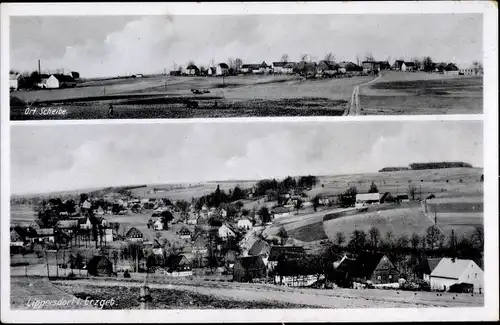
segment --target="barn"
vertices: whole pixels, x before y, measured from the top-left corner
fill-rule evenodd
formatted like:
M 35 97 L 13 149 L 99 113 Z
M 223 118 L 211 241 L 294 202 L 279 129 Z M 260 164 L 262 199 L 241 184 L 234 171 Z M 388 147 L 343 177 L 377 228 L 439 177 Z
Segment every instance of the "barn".
M 240 282 L 251 282 L 255 279 L 265 277 L 266 273 L 266 267 L 261 257 L 262 256 L 248 256 L 246 257 L 240 257 L 234 265 L 233 270 L 233 281 Z
M 430 275 L 430 285 L 432 290 L 445 291 L 449 291 L 452 286 L 458 284 L 467 284 L 472 285 L 474 293 L 481 293 L 484 287 L 484 272 L 474 261 L 467 259 L 446 258 L 442 258 L 439 263 L 434 269 Z
M 113 265 L 112 263 L 107 257 L 98 255 L 93 257 L 92 257 L 88 263 L 87 267 L 89 275 L 96 276 L 109 276 L 113 274 Z
M 355 207 L 362 207 L 367 205 L 376 204 L 380 203 L 380 194 L 378 193 L 366 193 L 362 194 L 356 194 L 356 198 Z

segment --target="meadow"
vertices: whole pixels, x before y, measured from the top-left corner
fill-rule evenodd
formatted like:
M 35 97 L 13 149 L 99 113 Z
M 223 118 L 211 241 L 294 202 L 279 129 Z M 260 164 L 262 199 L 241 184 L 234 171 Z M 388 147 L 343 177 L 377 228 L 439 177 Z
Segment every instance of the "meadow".
M 422 114 L 481 114 L 483 107 L 483 78 L 479 76 L 470 76 L 448 75 L 420 72 L 391 72 L 384 72 L 381 78 L 369 86 L 361 87 L 360 94 L 361 115 L 394 115 L 405 114 L 409 115 Z

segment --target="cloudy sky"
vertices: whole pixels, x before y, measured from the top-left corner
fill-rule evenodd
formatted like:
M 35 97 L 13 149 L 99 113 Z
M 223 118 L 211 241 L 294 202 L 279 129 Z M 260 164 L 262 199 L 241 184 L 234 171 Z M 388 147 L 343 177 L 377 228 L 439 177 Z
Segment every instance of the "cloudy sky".
M 172 68 L 174 63 L 183 66 L 190 60 L 194 60 L 197 64 L 207 66 L 213 58 L 216 62 L 223 62 L 230 58 L 240 58 L 247 63 L 279 61 L 283 53 L 287 53 L 292 61 L 297 61 L 302 54 L 309 54 L 313 60 L 322 60 L 327 52 L 333 52 L 337 60 L 355 61 L 358 54 L 361 60 L 369 51 L 379 60 L 430 56 L 436 61 L 452 61 L 461 66 L 468 66 L 475 60 L 482 61 L 482 14 L 355 15 L 344 14 L 340 15 L 267 15 L 189 16 L 121 16 L 11 17 L 11 48 L 10 53 L 11 69 L 30 71 L 37 69 L 37 58 L 42 60 L 42 69 L 62 69 L 79 71 L 84 77 L 112 76 L 136 73 L 155 73 Z
M 170 182 L 251 179 L 306 175 L 326 175 L 373 172 L 387 166 L 405 166 L 413 162 L 442 161 L 464 161 L 480 168 L 483 164 L 482 125 L 480 121 L 416 122 L 399 122 L 355 122 L 333 123 L 318 122 L 266 123 L 201 123 L 147 124 L 98 124 L 45 126 L 41 125 L 15 125 L 11 127 L 11 192 L 15 194 L 34 193 L 122 185 L 165 183 Z

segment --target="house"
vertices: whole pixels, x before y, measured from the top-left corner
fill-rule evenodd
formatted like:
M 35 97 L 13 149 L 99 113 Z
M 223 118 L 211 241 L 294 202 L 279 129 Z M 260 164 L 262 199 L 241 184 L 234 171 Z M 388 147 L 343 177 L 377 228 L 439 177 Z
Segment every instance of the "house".
M 191 264 L 188 259 L 184 255 L 180 254 L 171 254 L 167 259 L 165 265 L 166 269 L 167 267 L 167 272 L 174 276 L 190 276 L 192 275 L 192 271 Z
M 473 292 L 478 293 L 482 293 L 484 286 L 484 272 L 474 261 L 467 259 L 442 258 L 434 269 L 430 275 L 430 285 L 432 290 L 444 291 L 448 291 L 451 286 L 458 284 L 468 284 L 473 286 Z
M 217 68 L 215 67 L 209 67 L 207 71 L 207 75 L 211 76 L 215 76 L 217 72 Z
M 208 252 L 206 239 L 204 236 L 200 235 L 196 237 L 196 238 L 192 244 L 192 253 L 195 254 L 205 254 Z
M 155 239 L 153 242 L 152 248 L 153 254 L 158 255 L 163 255 L 164 250 L 163 247 L 158 240 L 159 239 Z
M 95 214 L 100 215 L 104 215 L 105 213 L 104 209 L 100 206 L 99 206 L 97 210 L 97 213 Z
M 285 259 L 304 258 L 306 257 L 306 253 L 303 247 L 299 246 L 290 246 L 271 246 L 270 252 L 269 254 L 268 265 L 271 269 L 275 268 L 278 263 L 279 259 L 283 258 Z
M 89 217 L 85 218 L 80 218 L 78 219 L 78 223 L 80 227 L 80 229 L 88 230 L 92 228 L 92 223 Z
M 40 88 L 45 89 L 54 89 L 61 88 L 76 87 L 76 82 L 73 78 L 73 77 L 69 75 L 59 74 L 53 74 L 48 77 L 44 78 L 42 78 L 40 83 L 38 85 Z
M 131 77 L 135 78 L 143 78 L 143 74 L 136 74 Z
M 246 231 L 247 231 L 253 228 L 251 221 L 245 218 L 241 218 L 237 223 L 237 227 L 239 230 Z
M 244 257 L 241 257 L 237 259 L 233 267 L 233 281 L 240 282 L 253 282 L 254 279 L 263 278 L 266 276 L 266 266 L 260 256 L 248 256 Z
M 199 69 L 196 65 L 192 64 L 191 64 L 187 66 L 185 70 L 185 74 L 188 75 L 193 76 L 198 75 L 200 70 Z
M 185 222 L 189 225 L 196 225 L 197 223 L 198 216 L 197 218 L 196 214 L 192 213 L 188 216 L 187 222 Z
M 41 228 L 36 231 L 36 236 L 35 241 L 39 242 L 43 242 L 45 241 L 50 242 L 54 242 L 55 241 L 54 236 L 54 229 L 52 228 Z
M 390 63 L 389 65 L 388 61 L 363 61 L 362 64 L 363 71 L 367 72 L 371 72 L 376 71 L 386 70 L 390 68 Z
M 16 229 L 12 229 L 10 233 L 10 246 L 13 247 L 22 247 L 24 244 L 24 239 Z
M 105 256 L 102 256 L 99 255 L 92 257 L 89 261 L 87 265 L 88 274 L 92 276 L 111 276 L 113 273 L 113 265 L 111 261 Z
M 398 202 L 409 202 L 409 196 L 406 194 L 399 194 L 401 195 L 397 195 L 395 199 Z
M 229 70 L 229 66 L 225 63 L 219 63 L 216 67 L 216 71 L 215 75 L 219 76 L 226 75 L 228 74 Z
M 313 76 L 316 74 L 317 68 L 317 63 L 315 62 L 311 62 L 301 61 L 297 63 L 295 67 L 295 71 L 301 75 L 306 76 Z
M 75 71 L 72 71 L 68 74 L 76 81 L 80 80 L 80 73 Z
M 288 62 L 283 66 L 282 70 L 283 74 L 293 74 L 295 70 L 296 63 L 294 62 Z
M 376 204 L 380 203 L 380 194 L 378 193 L 365 193 L 361 194 L 356 194 L 356 198 L 355 207 L 362 207 L 367 205 Z
M 20 80 L 21 74 L 17 73 L 10 73 L 9 76 L 9 86 L 10 90 L 18 90 L 19 78 Z
M 363 71 L 363 67 L 359 66 L 353 62 L 343 61 L 338 64 L 338 69 L 339 73 L 346 74 L 352 74 L 359 73 Z
M 180 76 L 182 75 L 182 71 L 178 70 L 173 70 L 171 71 L 170 72 L 170 76 Z
M 354 282 L 363 283 L 380 284 L 397 283 L 399 279 L 399 272 L 387 256 L 381 253 L 363 252 L 355 259 L 354 263 L 351 262 L 348 270 L 348 276 L 351 283 Z
M 224 260 L 227 268 L 230 269 L 232 269 L 237 259 L 237 252 L 233 250 L 228 250 L 224 256 Z
M 177 233 L 180 237 L 181 239 L 185 239 L 190 240 L 191 238 L 191 232 L 187 227 L 183 226 Z
M 459 70 L 458 66 L 452 63 L 448 63 L 444 68 L 444 73 L 447 74 L 457 75 L 459 74 Z
M 396 60 L 393 65 L 392 68 L 393 70 L 400 71 L 405 71 L 406 69 L 405 61 L 403 60 Z
M 114 238 L 113 233 L 113 229 L 109 228 L 106 228 L 103 230 L 104 234 L 104 238 L 105 242 L 113 242 Z
M 271 209 L 271 213 L 275 218 L 280 217 L 288 216 L 292 213 L 290 213 L 290 209 L 285 207 L 275 207 Z
M 58 229 L 64 230 L 68 232 L 68 233 L 72 233 L 74 229 L 78 227 L 79 225 L 79 221 L 78 219 L 76 219 L 71 220 L 60 220 L 56 223 L 55 227 Z
M 430 283 L 430 275 L 439 263 L 441 260 L 441 258 L 423 258 L 420 262 L 420 273 L 424 281 L 426 281 Z
M 137 228 L 133 227 L 131 228 L 130 228 L 126 234 L 126 237 L 128 241 L 135 242 L 140 242 L 144 241 L 144 237 L 143 233 L 138 230 Z
M 287 62 L 273 62 L 271 66 L 272 72 L 275 74 L 283 74 L 284 72 L 283 70 Z
M 323 60 L 318 63 L 317 68 L 317 73 L 324 76 L 332 76 L 338 73 L 338 66 L 335 62 Z
M 222 218 L 226 218 L 228 214 L 226 209 L 222 208 L 223 209 L 220 209 L 219 213 Z
M 87 200 L 85 200 L 82 204 L 82 209 L 86 209 L 87 210 L 91 209 L 91 203 Z
M 265 240 L 259 239 L 257 239 L 250 248 L 247 253 L 247 255 L 252 256 L 261 256 L 263 260 L 264 264 L 266 264 L 267 265 L 270 253 L 271 247 Z
M 268 73 L 271 69 L 271 67 L 267 65 L 265 61 L 260 64 L 243 64 L 241 67 L 240 71 L 245 74 L 252 74 L 250 73 L 257 74 L 261 74 Z
M 380 203 L 390 203 L 394 201 L 394 199 L 391 193 L 389 192 L 385 192 L 385 193 L 381 195 L 380 199 Z
M 164 224 L 162 220 L 162 218 L 155 218 L 152 223 L 153 230 L 160 231 L 164 229 Z
M 417 71 L 418 69 L 417 65 L 413 62 L 404 62 L 404 64 L 405 70 L 401 70 L 404 71 L 409 71 L 409 72 L 413 71 Z
M 226 224 L 223 224 L 218 230 L 218 235 L 222 240 L 226 240 L 232 237 L 232 238 L 236 237 L 236 231 Z

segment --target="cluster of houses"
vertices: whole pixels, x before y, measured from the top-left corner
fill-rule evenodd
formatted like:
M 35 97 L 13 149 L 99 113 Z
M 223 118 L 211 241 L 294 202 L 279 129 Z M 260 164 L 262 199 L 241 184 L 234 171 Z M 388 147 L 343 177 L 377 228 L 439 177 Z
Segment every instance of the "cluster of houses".
M 191 63 L 185 69 L 171 71 L 170 74 L 177 76 L 183 75 L 190 76 L 216 76 L 258 74 L 304 74 L 319 77 L 323 77 L 343 75 L 356 75 L 374 73 L 385 70 L 401 71 L 405 72 L 424 71 L 423 63 L 401 60 L 396 60 L 392 65 L 387 61 L 378 61 L 372 60 L 362 61 L 361 65 L 347 61 L 338 62 L 323 60 L 318 62 L 310 62 L 306 61 L 294 62 L 285 62 L 287 61 L 273 62 L 269 66 L 266 62 L 250 64 L 242 64 L 241 66 L 232 68 L 226 63 L 220 63 L 207 69 L 195 65 Z M 472 68 L 460 69 L 456 64 L 442 62 L 440 63 L 433 63 L 432 72 L 448 74 L 462 74 L 473 75 L 482 73 L 478 69 Z
M 376 192 L 377 193 L 364 193 L 356 194 L 355 205 L 358 208 L 370 205 L 377 204 L 390 203 L 394 203 L 409 202 L 409 196 L 406 194 L 398 194 L 394 196 L 389 192 L 380 193 Z
M 32 87 L 42 89 L 51 89 L 70 88 L 75 88 L 80 78 L 80 73 L 73 71 L 67 73 L 43 74 L 38 74 L 39 81 L 32 85 L 30 85 L 30 89 Z M 17 72 L 9 73 L 9 84 L 10 90 L 18 90 L 23 78 L 28 78 Z

